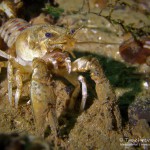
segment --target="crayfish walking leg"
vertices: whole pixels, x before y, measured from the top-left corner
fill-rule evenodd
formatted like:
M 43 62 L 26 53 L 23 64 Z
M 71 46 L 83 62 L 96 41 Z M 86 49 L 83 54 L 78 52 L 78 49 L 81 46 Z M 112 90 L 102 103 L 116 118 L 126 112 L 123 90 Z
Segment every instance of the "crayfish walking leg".
M 11 60 L 9 60 L 7 70 L 8 86 L 8 97 L 10 105 L 12 105 L 13 101 L 12 103 L 12 89 L 13 75 L 13 66 Z
M 92 57 L 83 57 L 76 60 L 72 63 L 72 71 L 77 72 L 85 72 L 90 71 L 90 75 L 92 79 L 95 82 L 96 86 L 96 92 L 101 105 L 101 109 L 103 110 L 104 116 L 104 120 L 106 125 L 106 129 L 111 130 L 115 128 L 121 129 L 122 124 L 120 112 L 118 107 L 115 94 L 111 87 L 111 86 L 108 80 L 104 74 L 103 70 L 97 59 Z

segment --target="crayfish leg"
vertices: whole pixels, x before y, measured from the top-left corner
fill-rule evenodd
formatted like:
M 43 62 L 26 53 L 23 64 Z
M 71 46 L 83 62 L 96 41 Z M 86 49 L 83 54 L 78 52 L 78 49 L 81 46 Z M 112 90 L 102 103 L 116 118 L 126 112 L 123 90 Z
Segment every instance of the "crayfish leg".
M 8 99 L 11 106 L 13 101 L 12 98 L 12 93 L 13 95 L 12 91 L 12 87 L 13 77 L 13 65 L 11 61 L 10 59 L 8 62 L 7 72 L 8 84 Z
M 73 110 L 78 96 L 79 96 L 80 88 L 80 82 L 78 80 L 78 74 L 74 72 L 71 72 L 69 75 L 68 72 L 64 71 L 60 72 L 62 71 L 60 71 L 55 74 L 59 75 L 63 77 L 68 81 L 74 86 L 74 89 L 71 95 L 71 97 L 69 101 L 69 104 L 67 108 L 70 110 Z
M 22 80 L 22 76 L 20 70 L 17 70 L 15 74 L 16 82 L 17 87 L 15 95 L 15 107 L 18 108 L 18 104 L 21 96 L 23 85 Z
M 68 74 L 69 73 L 65 70 L 56 70 L 52 71 L 55 72 L 53 73 L 64 78 L 74 86 L 74 89 L 71 95 L 71 97 L 69 101 L 68 109 L 71 110 L 73 110 L 78 96 L 80 91 L 80 84 L 78 80 L 78 74 L 74 72 L 72 72 Z

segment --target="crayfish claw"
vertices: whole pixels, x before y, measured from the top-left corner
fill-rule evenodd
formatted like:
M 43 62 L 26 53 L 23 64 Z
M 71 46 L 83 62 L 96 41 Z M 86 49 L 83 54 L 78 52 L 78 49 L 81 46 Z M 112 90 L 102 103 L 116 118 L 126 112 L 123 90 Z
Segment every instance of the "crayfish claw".
M 118 107 L 115 95 L 113 90 L 112 89 L 108 79 L 107 79 L 99 62 L 96 58 L 90 57 L 81 57 L 73 62 L 72 67 L 72 71 L 77 72 L 85 72 L 90 71 L 90 74 L 91 78 L 95 83 L 96 84 L 95 87 L 98 99 L 99 99 L 101 106 L 101 108 L 103 111 L 106 124 L 106 128 L 107 130 L 111 130 L 115 128 L 116 125 L 116 128 L 120 128 L 122 127 L 122 123 L 121 118 L 120 111 Z M 82 90 L 83 88 L 83 87 L 86 88 L 85 83 L 86 82 L 82 81 L 79 77 L 81 83 L 81 80 L 82 82 Z M 83 92 L 87 91 L 84 89 Z M 87 96 L 86 94 L 85 96 Z
M 52 129 L 53 133 L 57 138 L 57 133 L 58 123 L 56 111 L 56 98 L 53 89 L 50 85 L 50 82 L 51 80 L 49 76 L 49 72 L 46 64 L 43 60 L 36 58 L 35 60 L 34 58 L 32 65 L 33 69 L 31 85 L 31 98 L 34 115 L 35 120 L 35 124 L 37 129 L 38 134 L 44 135 L 43 134 L 47 125 L 51 125 L 50 126 Z
M 78 78 L 79 82 L 80 81 L 82 85 L 82 98 L 80 108 L 81 113 L 83 110 L 84 110 L 87 98 L 87 86 L 85 80 L 85 78 L 84 77 L 80 75 Z

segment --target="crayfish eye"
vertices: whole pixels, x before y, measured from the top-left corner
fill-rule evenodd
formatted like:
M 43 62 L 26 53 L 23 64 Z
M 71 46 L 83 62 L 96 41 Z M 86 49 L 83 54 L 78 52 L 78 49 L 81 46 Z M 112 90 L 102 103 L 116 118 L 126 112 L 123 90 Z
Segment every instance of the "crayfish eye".
M 71 29 L 70 32 L 70 34 L 74 34 L 75 33 L 75 29 Z
M 48 32 L 46 34 L 45 32 L 45 36 L 48 38 L 50 38 L 54 35 L 53 34 Z

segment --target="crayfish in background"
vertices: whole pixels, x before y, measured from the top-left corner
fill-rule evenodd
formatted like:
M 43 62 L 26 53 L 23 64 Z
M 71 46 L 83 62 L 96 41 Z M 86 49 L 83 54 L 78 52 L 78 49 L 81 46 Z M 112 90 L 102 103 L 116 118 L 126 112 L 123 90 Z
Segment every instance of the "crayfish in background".
M 120 45 L 119 50 L 120 54 L 125 61 L 126 62 L 130 64 L 137 65 L 138 65 L 139 72 L 143 73 L 147 76 L 144 76 L 149 79 L 150 57 L 150 36 L 142 36 L 139 38 L 133 38 L 130 33 L 128 33 L 124 35 L 124 42 Z M 146 88 L 148 85 L 147 80 L 146 82 Z
M 120 50 L 120 54 L 125 61 L 132 64 L 136 64 L 134 63 L 140 64 L 147 63 L 147 65 L 150 65 L 150 37 L 148 36 L 143 36 L 137 39 L 133 38 L 130 34 L 125 34 L 124 39 L 126 40 L 120 45 L 119 52 Z

